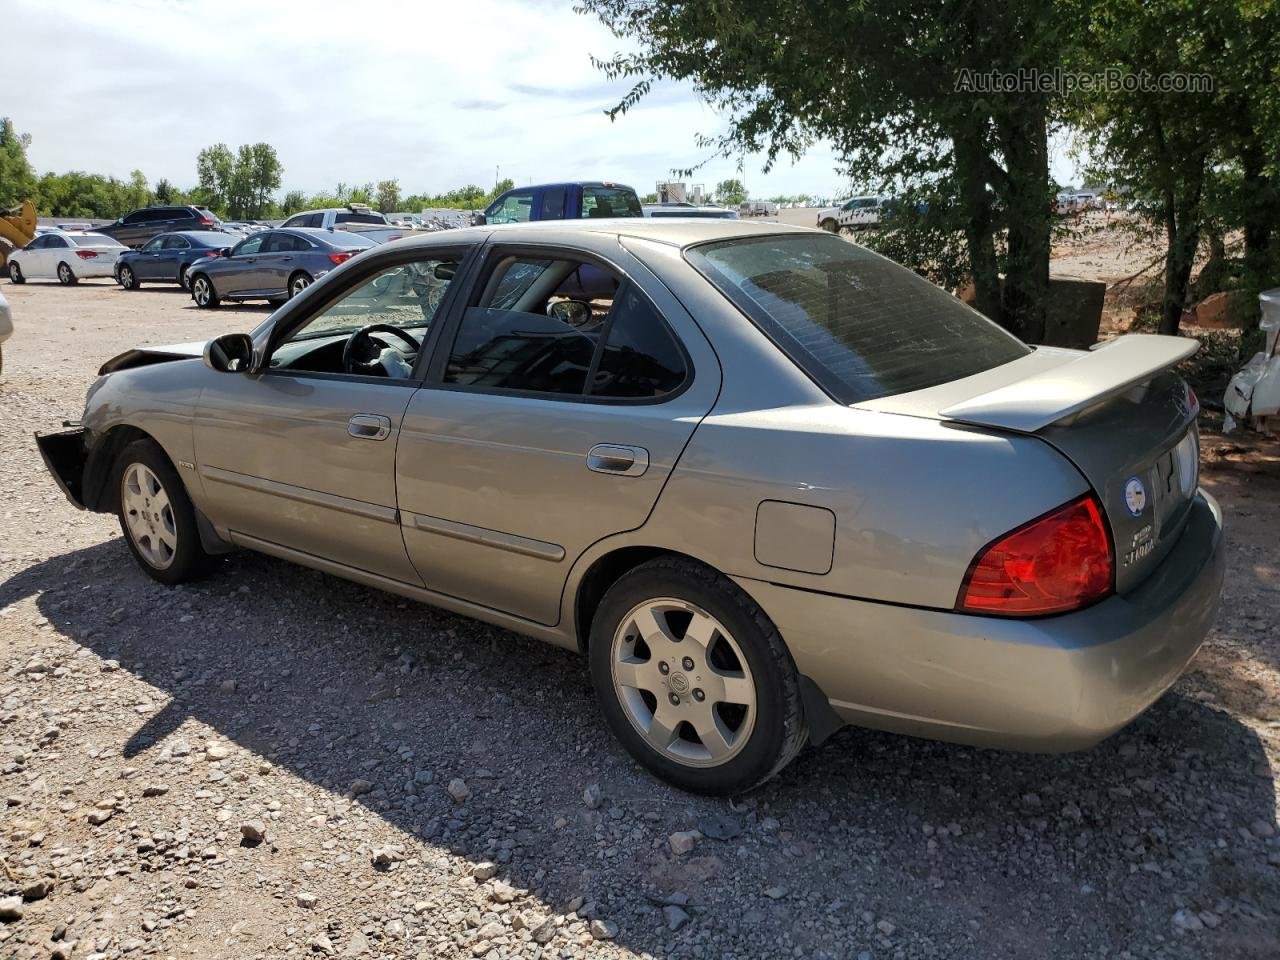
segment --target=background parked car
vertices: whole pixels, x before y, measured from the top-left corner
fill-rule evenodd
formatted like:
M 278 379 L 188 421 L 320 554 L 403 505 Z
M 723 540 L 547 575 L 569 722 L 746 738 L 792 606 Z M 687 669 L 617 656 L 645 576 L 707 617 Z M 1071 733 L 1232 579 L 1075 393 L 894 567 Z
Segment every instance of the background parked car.
M 373 210 L 367 204 L 353 203 L 344 208 L 332 208 L 304 212 L 293 215 L 282 224 L 282 228 L 292 228 L 296 227 L 325 229 L 331 231 L 338 230 L 360 234 L 375 243 L 382 243 L 402 238 L 403 228 L 392 224 L 385 215 Z
M 862 196 L 851 198 L 835 206 L 825 208 L 819 211 L 817 217 L 817 226 L 830 232 L 836 232 L 842 228 L 859 229 L 879 225 L 881 218 L 881 208 L 884 202 L 883 198 L 876 196 Z
M 500 195 L 475 220 L 477 224 L 498 224 L 530 221 L 609 217 L 639 217 L 644 215 L 638 196 L 633 188 L 626 185 L 600 181 L 586 181 L 548 184 L 515 188 Z
M 219 230 L 220 219 L 207 208 L 189 205 L 181 206 L 152 206 L 133 211 L 112 224 L 95 228 L 97 232 L 113 237 L 127 246 L 137 248 L 161 233 L 196 230 Z
M 222 249 L 232 246 L 242 238 L 231 233 L 207 231 L 184 231 L 162 234 L 153 238 L 137 250 L 127 250 L 120 255 L 115 265 L 115 278 L 124 289 L 138 289 L 142 281 L 176 282 L 189 289 L 188 270 L 195 261 L 211 256 L 217 256 Z
M 114 276 L 116 257 L 126 249 L 119 241 L 96 232 L 81 232 L 61 231 L 38 236 L 25 247 L 9 255 L 10 281 L 18 285 L 29 279 L 46 279 L 57 278 L 63 285 L 71 285 L 82 279 Z
M 663 203 L 642 205 L 643 216 L 653 218 L 676 217 L 687 217 L 717 219 L 739 219 L 740 215 L 738 210 L 712 205 L 697 205 L 685 202 L 667 202 Z
M 207 308 L 216 307 L 222 299 L 241 300 L 262 299 L 281 303 L 299 293 L 313 282 L 364 249 L 374 246 L 374 242 L 357 233 L 311 228 L 281 229 L 257 232 L 244 239 L 222 255 L 197 261 L 189 268 L 192 296 L 198 306 Z

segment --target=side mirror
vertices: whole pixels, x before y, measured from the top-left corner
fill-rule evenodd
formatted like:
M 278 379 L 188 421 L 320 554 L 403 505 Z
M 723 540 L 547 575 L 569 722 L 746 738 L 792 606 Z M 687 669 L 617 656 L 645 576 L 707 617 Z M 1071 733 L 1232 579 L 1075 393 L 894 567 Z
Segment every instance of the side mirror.
M 589 303 L 581 300 L 567 299 L 549 303 L 546 308 L 547 316 L 573 327 L 580 327 L 590 322 L 593 316 L 593 310 Z
M 485 225 L 487 224 L 487 217 L 485 213 L 474 213 L 472 220 L 472 224 L 476 226 Z
M 205 346 L 203 353 L 203 361 L 210 369 L 220 372 L 250 372 L 253 358 L 253 343 L 249 335 L 242 333 L 234 333 L 221 336 L 209 341 Z
M 232 254 L 232 247 L 223 247 L 218 250 L 217 255 L 220 257 L 230 257 Z

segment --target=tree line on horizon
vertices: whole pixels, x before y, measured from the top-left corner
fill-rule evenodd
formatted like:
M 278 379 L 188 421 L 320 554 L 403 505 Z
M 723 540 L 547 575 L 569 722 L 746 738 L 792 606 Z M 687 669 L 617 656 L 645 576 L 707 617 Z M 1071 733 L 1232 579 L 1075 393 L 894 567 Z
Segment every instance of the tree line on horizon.
M 196 184 L 183 188 L 162 177 L 152 185 L 142 170 L 133 170 L 128 180 L 80 171 L 37 175 L 27 156 L 31 136 L 17 132 L 10 118 L 0 118 L 0 211 L 31 199 L 41 216 L 112 220 L 132 210 L 152 204 L 193 204 L 209 208 L 226 220 L 277 219 L 304 210 L 364 203 L 384 213 L 435 208 L 481 209 L 502 192 L 514 186 L 512 179 L 502 179 L 488 189 L 472 184 L 438 194 L 404 194 L 396 178 L 361 184 L 338 183 L 333 189 L 311 193 L 294 189 L 277 196 L 283 181 L 283 166 L 274 147 L 266 142 L 242 145 L 234 152 L 223 142 L 202 149 L 196 156 Z

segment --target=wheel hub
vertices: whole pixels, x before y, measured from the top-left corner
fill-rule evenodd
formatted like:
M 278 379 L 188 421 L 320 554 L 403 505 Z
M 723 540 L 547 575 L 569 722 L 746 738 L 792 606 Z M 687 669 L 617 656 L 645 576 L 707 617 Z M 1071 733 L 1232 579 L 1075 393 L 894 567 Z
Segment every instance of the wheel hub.
M 684 600 L 662 598 L 639 604 L 621 621 L 611 647 L 611 669 L 615 693 L 631 723 L 652 749 L 686 766 L 709 767 L 726 763 L 744 747 L 754 727 L 756 708 L 755 686 L 743 651 L 726 629 L 713 616 Z

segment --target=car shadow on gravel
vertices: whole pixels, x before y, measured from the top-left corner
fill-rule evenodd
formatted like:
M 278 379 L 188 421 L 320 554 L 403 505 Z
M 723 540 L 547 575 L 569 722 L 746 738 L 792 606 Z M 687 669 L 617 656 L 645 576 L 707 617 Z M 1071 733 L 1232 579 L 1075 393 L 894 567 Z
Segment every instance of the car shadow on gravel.
M 159 712 L 120 732 L 110 748 L 146 772 L 174 733 L 192 718 L 273 765 L 329 791 L 354 797 L 402 834 L 403 844 L 429 865 L 432 848 L 499 865 L 500 874 L 556 911 L 582 896 L 585 912 L 619 923 L 618 941 L 634 950 L 673 956 L 883 956 L 910 944 L 911 955 L 1074 957 L 1159 943 L 1167 956 L 1274 956 L 1280 945 L 1276 914 L 1280 891 L 1273 774 L 1256 733 L 1233 718 L 1175 690 L 1123 732 L 1086 754 L 1031 756 L 980 750 L 846 729 L 750 796 L 731 802 L 686 795 L 641 773 L 604 729 L 579 656 L 293 565 L 248 553 L 232 555 L 203 583 L 167 590 L 143 576 L 118 538 L 37 564 L 0 585 L 0 608 L 31 597 L 55 630 L 172 698 Z M 702 829 L 691 852 L 677 857 L 668 842 L 672 832 Z M 457 804 L 445 788 L 455 778 L 465 781 L 471 796 Z M 662 906 L 685 899 L 688 923 Z M 585 788 L 600 786 L 600 804 L 584 803 Z M 396 864 L 408 886 L 419 867 Z

